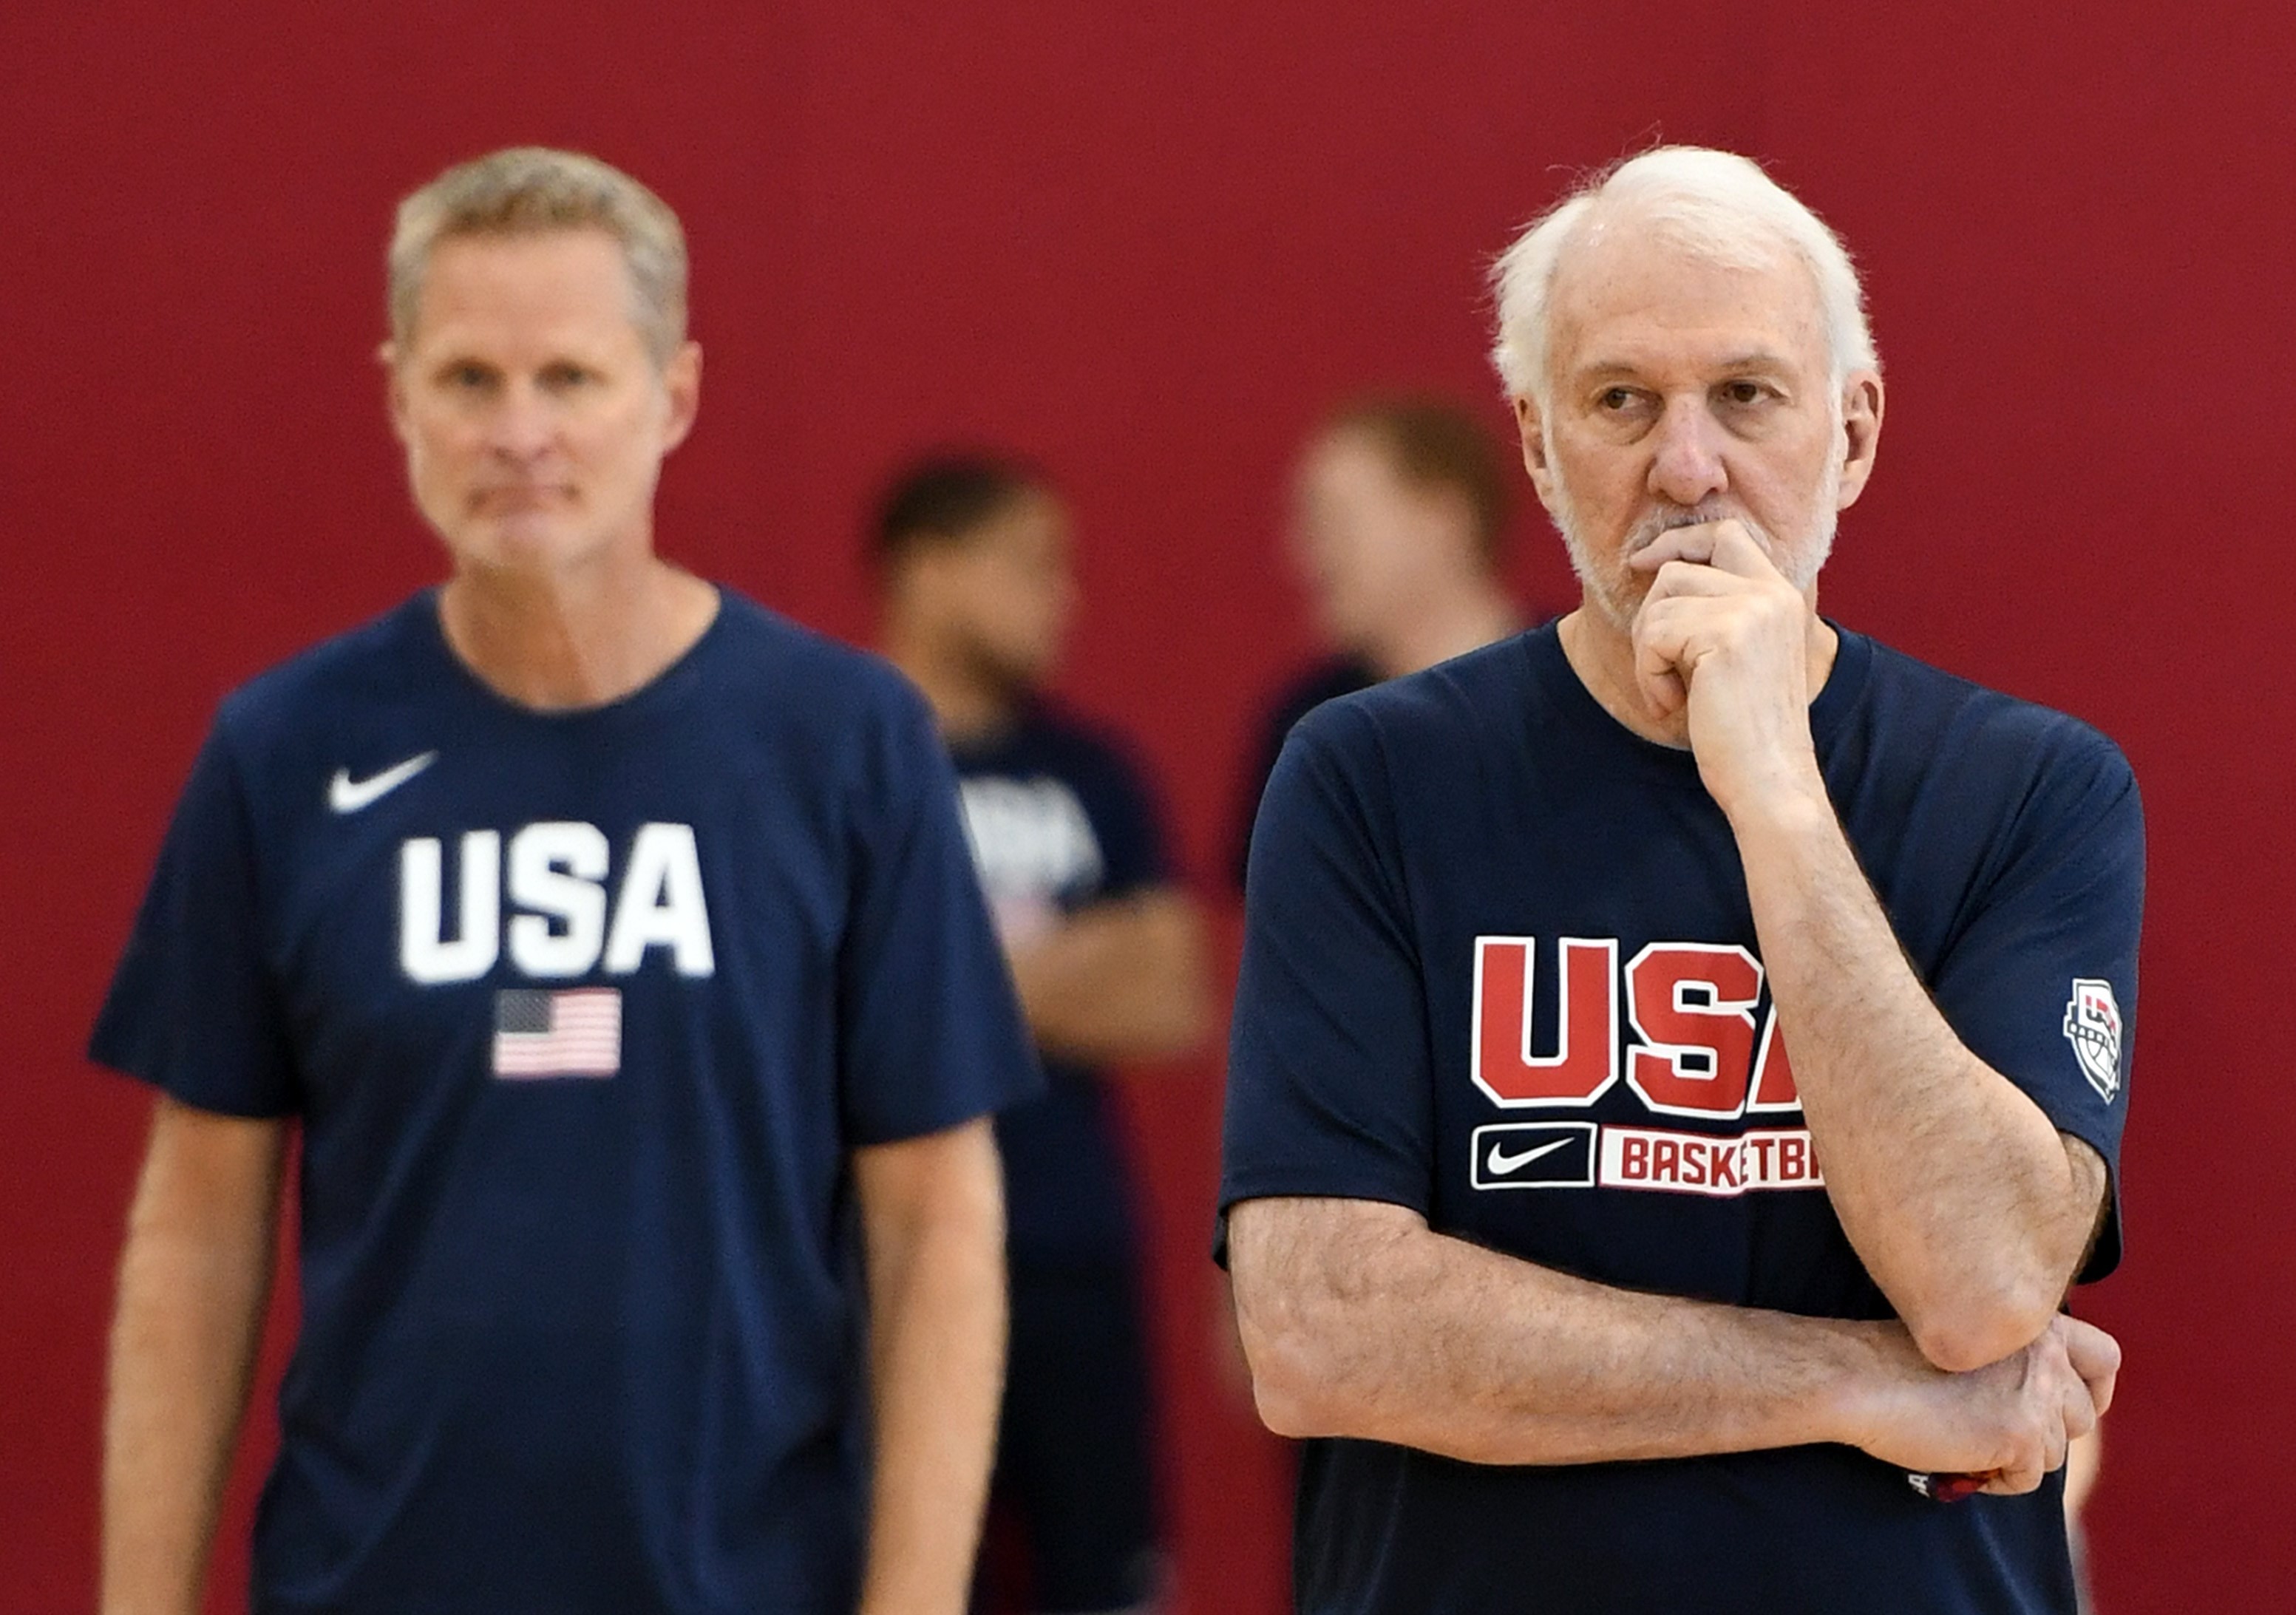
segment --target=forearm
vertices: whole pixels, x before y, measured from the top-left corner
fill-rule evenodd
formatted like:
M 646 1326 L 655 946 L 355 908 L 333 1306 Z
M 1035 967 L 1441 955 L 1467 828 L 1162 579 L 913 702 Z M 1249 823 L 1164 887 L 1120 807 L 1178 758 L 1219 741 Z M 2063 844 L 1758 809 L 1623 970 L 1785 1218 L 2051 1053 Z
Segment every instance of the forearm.
M 865 1615 L 959 1615 L 965 1609 L 994 1447 L 1006 1340 L 1001 1178 L 985 1121 L 934 1138 L 873 1151 L 880 1179 L 890 1152 L 934 1149 L 951 1158 L 926 1179 L 891 1193 L 872 1188 L 873 1172 L 865 1164 L 861 1176 L 867 1251 L 874 1454 L 867 1558 L 861 1609 Z
M 1047 1053 L 1097 1062 L 1160 1058 L 1181 1053 L 1201 1038 L 1207 1018 L 1202 930 L 1191 904 L 1176 893 L 1157 892 L 1089 908 L 1012 952 L 1014 982 L 1033 1036 Z
M 197 1173 L 156 1151 L 140 1185 L 119 1271 L 103 1439 L 101 1608 L 110 1615 L 188 1615 L 201 1607 L 205 1569 L 234 1448 L 251 1383 L 275 1255 L 275 1168 L 219 1201 L 202 1193 Z
M 2015 1351 L 2038 1335 L 2060 1300 L 2093 1230 L 2103 1188 L 2101 1168 L 2083 1146 L 2069 1145 L 2036 1103 L 1963 1045 L 1928 998 L 1822 795 L 1734 819 L 1771 990 L 1829 1194 L 1851 1244 L 1934 1361 L 1949 1369 L 1970 1368 Z
M 1376 1439 L 1475 1463 L 1545 1464 L 1685 1456 L 1852 1439 L 1849 1398 L 1877 1326 L 1799 1317 L 1609 1288 L 1434 1233 L 1399 1208 L 1345 1201 L 1250 1201 L 1231 1214 L 1231 1258 L 1242 1332 L 1264 1418 L 1282 1434 Z

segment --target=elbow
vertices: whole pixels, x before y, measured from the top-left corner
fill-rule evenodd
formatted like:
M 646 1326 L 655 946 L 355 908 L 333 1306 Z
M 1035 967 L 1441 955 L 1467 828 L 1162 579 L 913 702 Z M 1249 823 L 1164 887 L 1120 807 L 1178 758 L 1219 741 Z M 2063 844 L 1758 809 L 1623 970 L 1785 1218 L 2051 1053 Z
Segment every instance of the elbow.
M 1307 1198 L 1244 1201 L 1229 1210 L 1229 1258 L 1236 1326 L 1257 1410 L 1269 1430 L 1292 1439 L 1383 1436 L 1395 1394 L 1394 1341 L 1411 1332 L 1391 1315 L 1396 1300 L 1383 1253 L 1424 1225 L 1415 1213 L 1380 1203 Z
M 1254 1405 L 1263 1426 L 1273 1434 L 1294 1440 L 1309 1440 L 1338 1434 L 1315 1415 L 1313 1410 L 1303 1403 L 1271 1392 L 1257 1375 L 1254 1380 Z
M 2060 1292 L 2037 1283 L 2019 1283 L 2004 1279 L 1991 1283 L 1971 1283 L 1907 1313 L 1905 1320 L 1918 1349 L 1931 1364 L 1947 1373 L 1965 1373 L 1984 1367 L 2024 1349 L 2046 1332 L 2056 1310 Z
M 1255 1408 L 1263 1424 L 1275 1434 L 1297 1440 L 1339 1434 L 1329 1403 L 1331 1382 L 1308 1343 L 1292 1337 L 1273 1337 L 1246 1326 L 1242 1332 Z
M 1257 1412 L 1265 1426 L 1277 1435 L 1300 1439 L 1350 1433 L 1340 1414 L 1345 1380 L 1344 1363 L 1327 1345 L 1329 1338 L 1319 1327 L 1317 1298 L 1292 1288 L 1270 1294 L 1265 1287 L 1239 1283 L 1235 1290 L 1235 1322 Z

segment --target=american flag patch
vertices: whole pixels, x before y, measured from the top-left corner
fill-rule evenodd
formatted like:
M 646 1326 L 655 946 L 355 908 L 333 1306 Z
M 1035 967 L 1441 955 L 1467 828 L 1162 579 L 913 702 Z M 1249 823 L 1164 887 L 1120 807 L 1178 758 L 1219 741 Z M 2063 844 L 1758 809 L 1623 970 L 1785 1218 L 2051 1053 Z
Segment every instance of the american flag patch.
M 500 1078 L 526 1078 L 565 1076 L 609 1077 L 618 1072 L 621 1039 L 621 997 L 618 988 L 587 988 L 560 991 L 504 988 L 496 994 L 496 1022 L 492 1058 L 492 1073 Z

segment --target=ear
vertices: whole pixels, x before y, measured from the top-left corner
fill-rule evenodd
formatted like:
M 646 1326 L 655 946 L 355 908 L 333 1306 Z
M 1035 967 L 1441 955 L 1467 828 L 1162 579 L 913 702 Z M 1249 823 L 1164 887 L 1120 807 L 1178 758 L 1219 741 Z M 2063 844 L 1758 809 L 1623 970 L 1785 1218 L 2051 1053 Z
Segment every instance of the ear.
M 1552 512 L 1554 506 L 1552 493 L 1555 480 L 1544 433 L 1544 422 L 1538 402 L 1526 395 L 1513 399 L 1522 459 L 1541 504 Z
M 395 434 L 404 443 L 408 440 L 409 431 L 407 400 L 399 365 L 400 351 L 396 340 L 386 340 L 377 348 L 375 357 L 384 374 L 386 384 L 386 411 Z
M 701 373 L 702 354 L 699 344 L 690 340 L 682 344 L 663 368 L 661 380 L 670 409 L 664 429 L 663 454 L 672 451 L 688 437 L 697 414 Z
M 1860 496 L 1874 466 L 1883 419 L 1884 395 L 1882 379 L 1876 371 L 1863 369 L 1853 372 L 1845 382 L 1842 406 L 1843 459 L 1836 509 L 1847 509 Z

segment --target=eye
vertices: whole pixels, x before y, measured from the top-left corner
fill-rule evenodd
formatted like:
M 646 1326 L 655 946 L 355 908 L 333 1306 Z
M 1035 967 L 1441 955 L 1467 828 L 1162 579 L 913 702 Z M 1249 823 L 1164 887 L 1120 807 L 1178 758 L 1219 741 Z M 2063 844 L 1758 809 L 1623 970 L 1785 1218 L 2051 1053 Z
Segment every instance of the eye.
M 596 381 L 595 373 L 580 365 L 562 361 L 546 367 L 542 375 L 543 383 L 553 391 L 564 391 L 577 389 Z
M 1738 406 L 1751 406 L 1760 402 L 1772 396 L 1771 390 L 1767 385 L 1752 380 L 1742 378 L 1725 382 L 1719 391 L 1725 402 Z
M 1632 406 L 1636 396 L 1632 390 L 1622 386 L 1608 388 L 1597 395 L 1596 403 L 1599 409 L 1607 413 L 1620 413 Z
M 442 373 L 442 380 L 448 388 L 463 391 L 480 391 L 492 384 L 492 373 L 488 368 L 474 362 L 462 362 L 448 366 Z

